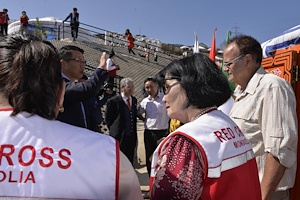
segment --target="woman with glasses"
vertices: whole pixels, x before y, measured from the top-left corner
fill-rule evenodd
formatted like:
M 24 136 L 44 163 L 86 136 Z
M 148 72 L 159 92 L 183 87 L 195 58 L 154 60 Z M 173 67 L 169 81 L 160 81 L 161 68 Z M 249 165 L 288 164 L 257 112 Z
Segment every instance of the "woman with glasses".
M 177 119 L 184 124 L 177 129 L 163 140 L 154 152 L 152 162 L 150 183 L 151 193 L 151 199 L 185 199 L 189 200 L 198 199 L 246 200 L 261 199 L 260 187 L 256 163 L 251 145 L 237 126 L 227 115 L 216 109 L 221 105 L 230 97 L 231 93 L 228 83 L 225 77 L 215 64 L 206 56 L 199 54 L 194 54 L 193 56 L 174 61 L 167 66 L 165 72 L 165 94 L 163 100 L 165 102 L 168 115 L 171 119 Z

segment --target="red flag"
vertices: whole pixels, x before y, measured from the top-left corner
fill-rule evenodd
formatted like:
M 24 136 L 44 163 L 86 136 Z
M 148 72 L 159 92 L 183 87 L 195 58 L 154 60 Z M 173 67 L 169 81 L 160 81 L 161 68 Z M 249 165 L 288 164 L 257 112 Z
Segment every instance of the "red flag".
M 211 60 L 215 62 L 216 50 L 216 34 L 217 28 L 215 28 L 214 31 L 214 35 L 212 41 L 210 52 L 209 57 Z

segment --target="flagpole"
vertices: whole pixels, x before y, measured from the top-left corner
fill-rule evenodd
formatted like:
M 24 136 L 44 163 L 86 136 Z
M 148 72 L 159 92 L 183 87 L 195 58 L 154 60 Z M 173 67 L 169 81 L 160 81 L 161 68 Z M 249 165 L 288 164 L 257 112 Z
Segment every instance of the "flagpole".
M 226 43 L 227 45 L 229 41 L 232 33 L 231 33 L 230 29 L 227 33 L 226 39 Z M 228 82 L 232 92 L 234 92 L 235 88 L 235 83 L 233 82 Z M 222 66 L 222 71 L 224 75 L 228 78 L 228 74 L 229 73 L 225 72 L 224 67 L 224 61 L 223 59 Z
M 228 30 L 226 38 L 226 43 L 227 45 L 230 39 L 231 33 L 231 32 L 232 31 Z M 224 73 L 224 60 L 222 63 L 222 70 Z
M 196 33 L 197 32 L 194 32 L 195 38 L 194 46 L 193 51 L 194 55 L 196 53 L 199 53 L 199 48 L 198 37 Z

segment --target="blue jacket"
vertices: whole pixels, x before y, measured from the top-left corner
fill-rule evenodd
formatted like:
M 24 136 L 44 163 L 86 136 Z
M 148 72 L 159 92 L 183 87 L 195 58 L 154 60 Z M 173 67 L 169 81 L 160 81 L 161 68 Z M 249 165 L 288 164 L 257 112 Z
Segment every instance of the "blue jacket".
M 66 85 L 66 89 L 64 97 L 64 102 L 63 104 L 64 108 L 64 112 L 59 114 L 57 118 L 58 120 L 75 126 L 82 127 L 86 127 L 85 124 L 84 117 L 82 109 L 82 104 L 85 105 L 93 99 L 99 92 L 104 82 L 107 78 L 107 73 L 104 69 L 97 68 L 92 75 L 87 81 L 83 83 L 79 82 L 72 82 L 65 78 Z M 89 120 L 90 119 L 86 118 L 87 128 L 90 128 Z M 87 113 L 86 114 L 87 109 L 83 109 L 85 110 L 85 116 L 87 117 L 91 116 Z

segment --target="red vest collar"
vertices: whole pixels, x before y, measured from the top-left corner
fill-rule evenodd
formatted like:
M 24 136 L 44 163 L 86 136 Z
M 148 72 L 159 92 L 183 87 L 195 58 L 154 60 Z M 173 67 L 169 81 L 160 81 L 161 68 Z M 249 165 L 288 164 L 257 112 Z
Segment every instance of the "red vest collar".
M 0 108 L 0 111 L 12 111 L 14 109 L 12 108 Z

